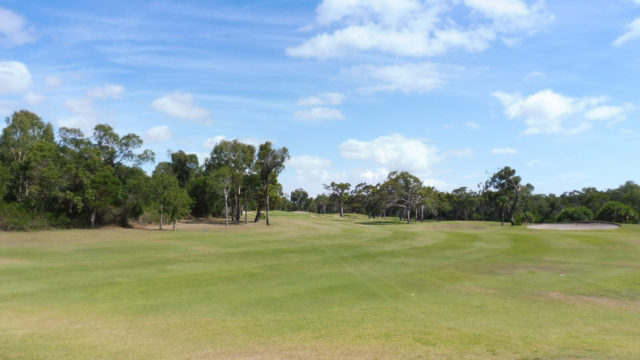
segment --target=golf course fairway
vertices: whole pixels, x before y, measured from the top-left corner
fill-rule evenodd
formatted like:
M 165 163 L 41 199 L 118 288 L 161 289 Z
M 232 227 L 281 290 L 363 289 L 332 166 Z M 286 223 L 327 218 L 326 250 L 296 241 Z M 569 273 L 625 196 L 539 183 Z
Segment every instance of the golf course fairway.
M 117 229 L 0 233 L 0 359 L 530 359 L 640 359 L 640 226 L 630 225 L 611 231 L 570 231 L 536 230 L 478 222 L 429 222 L 413 224 L 364 217 L 272 212 L 272 227 L 263 223 L 233 226 L 180 224 L 177 231 Z

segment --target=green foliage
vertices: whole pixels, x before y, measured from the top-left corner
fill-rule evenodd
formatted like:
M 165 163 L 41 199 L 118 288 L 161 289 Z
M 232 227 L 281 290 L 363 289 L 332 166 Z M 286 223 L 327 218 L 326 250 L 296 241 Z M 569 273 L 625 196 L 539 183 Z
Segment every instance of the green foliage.
M 597 220 L 613 222 L 622 223 L 638 223 L 638 215 L 630 206 L 614 201 L 610 201 L 605 204 L 598 212 L 596 216 Z
M 557 222 L 573 222 L 588 221 L 594 218 L 593 212 L 588 208 L 584 206 L 578 207 L 569 207 L 561 211 L 557 218 Z

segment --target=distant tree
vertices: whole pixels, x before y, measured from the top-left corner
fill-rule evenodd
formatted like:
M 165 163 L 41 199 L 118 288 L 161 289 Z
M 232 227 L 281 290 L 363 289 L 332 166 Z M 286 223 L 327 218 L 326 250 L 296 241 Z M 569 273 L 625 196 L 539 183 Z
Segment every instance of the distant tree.
M 228 226 L 229 220 L 229 207 L 228 205 L 229 197 L 234 187 L 234 177 L 233 170 L 226 166 L 218 168 L 209 174 L 210 183 L 213 189 L 222 194 L 224 198 L 225 210 L 225 226 Z
M 331 182 L 329 185 L 325 184 L 324 187 L 326 190 L 330 191 L 330 196 L 333 200 L 337 202 L 339 206 L 339 212 L 341 218 L 344 214 L 344 206 L 349 196 L 349 190 L 352 184 L 346 183 L 341 183 Z
M 199 164 L 198 159 L 196 154 L 188 154 L 181 150 L 170 154 L 172 171 L 176 176 L 181 187 L 185 188 L 190 180 L 196 176 L 199 169 Z
M 387 206 L 403 210 L 407 223 L 411 223 L 412 209 L 416 209 L 416 205 L 422 202 L 422 181 L 417 177 L 407 172 L 391 172 L 388 176 L 386 181 L 382 186 L 385 190 L 388 197 L 387 202 Z
M 295 206 L 298 211 L 302 210 L 304 204 L 310 196 L 308 194 L 304 189 L 300 188 L 291 192 L 290 196 L 290 200 Z
M 173 229 L 175 230 L 176 222 L 188 214 L 191 201 L 185 189 L 180 187 L 177 177 L 172 172 L 170 163 L 159 163 L 156 167 L 152 176 L 152 197 L 160 216 L 160 220 L 159 229 L 162 230 L 162 226 L 164 221 L 163 217 L 166 212 L 169 216 L 169 220 L 173 222 Z
M 570 207 L 566 208 L 560 212 L 557 218 L 557 222 L 572 222 L 587 221 L 592 220 L 594 216 L 592 211 L 588 208 L 583 206 L 577 207 Z
M 273 149 L 271 142 L 266 142 L 260 146 L 256 163 L 261 182 L 265 189 L 265 198 L 266 202 L 265 206 L 266 216 L 266 224 L 269 225 L 269 202 L 270 188 L 272 181 L 277 179 L 278 174 L 284 169 L 284 164 L 290 157 L 287 147 L 285 147 L 278 149 Z
M 151 150 L 145 150 L 140 154 L 136 154 L 134 151 L 142 146 L 143 142 L 141 138 L 137 135 L 132 133 L 125 135 L 121 137 L 115 132 L 111 126 L 104 124 L 99 124 L 94 128 L 93 137 L 97 147 L 102 155 L 104 162 L 109 165 L 114 166 L 123 163 L 130 163 L 135 166 L 154 161 L 155 155 Z
M 324 194 L 321 194 L 316 197 L 316 202 L 320 208 L 321 206 L 322 208 L 322 214 L 326 214 L 326 207 L 329 203 L 330 199 L 328 195 Z M 319 208 L 318 211 L 319 212 L 320 212 Z
M 495 189 L 500 195 L 498 196 L 507 196 L 511 199 L 511 204 L 508 208 L 508 214 L 511 225 L 515 225 L 515 221 L 514 214 L 519 203 L 521 188 L 521 180 L 520 176 L 516 176 L 516 170 L 506 166 L 495 173 L 485 182 L 485 189 Z

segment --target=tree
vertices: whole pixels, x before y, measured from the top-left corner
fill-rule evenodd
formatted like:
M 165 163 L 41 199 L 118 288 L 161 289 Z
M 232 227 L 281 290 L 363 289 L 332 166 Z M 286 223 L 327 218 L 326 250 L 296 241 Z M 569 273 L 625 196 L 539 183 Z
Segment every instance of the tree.
M 236 140 L 229 141 L 223 140 L 216 145 L 211 152 L 209 159 L 205 163 L 205 168 L 207 172 L 214 171 L 219 168 L 226 167 L 231 171 L 233 187 L 232 186 L 233 206 L 233 218 L 235 223 L 240 222 L 241 210 L 241 201 L 244 197 L 245 211 L 247 206 L 247 195 L 244 187 L 245 183 L 245 177 L 249 175 L 254 166 L 256 149 L 253 145 L 245 144 Z
M 229 196 L 232 190 L 234 185 L 233 172 L 228 166 L 224 166 L 217 169 L 209 174 L 210 183 L 213 189 L 220 193 L 224 196 L 225 210 L 225 226 L 228 226 L 228 219 L 229 213 L 228 202 Z
M 422 201 L 422 190 L 423 186 L 421 180 L 415 176 L 407 172 L 391 172 L 388 176 L 386 181 L 382 186 L 388 194 L 387 207 L 390 207 L 404 210 L 406 217 L 407 223 L 411 223 L 411 210 L 416 208 L 416 205 Z
M 337 202 L 339 206 L 339 212 L 341 218 L 344 214 L 344 205 L 347 200 L 349 196 L 349 192 L 351 185 L 350 183 L 340 183 L 332 182 L 328 185 L 324 183 L 324 188 L 330 192 L 330 196 L 333 200 Z
M 301 211 L 305 202 L 306 202 L 309 197 L 308 193 L 304 190 L 304 189 L 300 188 L 291 192 L 290 197 L 291 202 L 296 205 L 296 210 Z
M 613 222 L 622 223 L 637 223 L 639 218 L 637 213 L 629 206 L 619 202 L 614 201 L 610 201 L 605 204 L 599 211 L 596 216 L 597 220 Z
M 171 221 L 173 221 L 174 231 L 177 220 L 189 213 L 188 212 L 191 202 L 185 189 L 181 188 L 177 178 L 171 169 L 171 164 L 164 162 L 157 165 L 152 176 L 152 197 L 160 216 L 160 220 L 159 229 L 162 230 L 162 226 L 164 221 L 163 214 L 168 213 Z
M 279 149 L 273 149 L 271 142 L 266 142 L 260 146 L 256 163 L 261 182 L 265 189 L 266 202 L 265 212 L 266 210 L 266 224 L 269 225 L 269 204 L 270 186 L 272 181 L 276 180 L 278 175 L 284 168 L 284 163 L 290 158 L 287 147 L 283 147 Z
M 485 184 L 485 190 L 490 189 L 496 190 L 501 196 L 504 195 L 511 199 L 511 204 L 508 208 L 508 214 L 511 225 L 515 225 L 515 221 L 514 214 L 519 202 L 521 187 L 521 180 L 520 176 L 516 176 L 516 170 L 506 166 L 495 173 L 490 177 Z
M 198 159 L 196 154 L 188 154 L 181 150 L 170 154 L 171 160 L 172 171 L 176 176 L 181 187 L 185 188 L 190 180 L 196 176 L 199 169 L 199 164 Z
M 98 124 L 94 129 L 93 138 L 100 152 L 105 163 L 112 166 L 115 166 L 122 163 L 132 163 L 135 167 L 145 163 L 154 161 L 155 155 L 151 150 L 144 150 L 142 154 L 137 154 L 133 151 L 142 146 L 143 142 L 141 138 L 137 135 L 132 133 L 125 135 L 121 137 L 115 132 L 111 126 L 104 124 Z

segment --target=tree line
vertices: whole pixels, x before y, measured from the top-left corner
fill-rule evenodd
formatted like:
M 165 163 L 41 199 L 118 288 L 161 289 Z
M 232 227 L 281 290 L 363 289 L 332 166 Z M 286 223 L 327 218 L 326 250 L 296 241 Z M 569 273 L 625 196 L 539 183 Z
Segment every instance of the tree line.
M 521 177 L 516 175 L 516 170 L 507 166 L 498 170 L 474 190 L 463 186 L 450 192 L 443 192 L 429 186 L 425 186 L 419 178 L 407 172 L 391 172 L 385 181 L 374 185 L 364 183 L 356 184 L 330 182 L 323 187 L 328 191 L 313 198 L 303 189 L 297 189 L 281 202 L 282 210 L 297 211 L 307 211 L 324 214 L 335 213 L 343 216 L 344 212 L 363 214 L 373 219 L 395 217 L 408 223 L 427 220 L 457 220 L 496 221 L 513 224 L 555 222 L 605 221 L 621 223 L 637 223 L 640 210 L 640 186 L 631 180 L 615 189 L 601 191 L 592 187 L 564 193 L 559 196 L 552 194 L 535 194 L 533 185 L 527 183 L 523 185 Z
M 258 147 L 235 140 L 218 142 L 203 164 L 199 164 L 198 156 L 181 151 L 169 152 L 170 161 L 158 163 L 150 176 L 140 166 L 155 161 L 155 154 L 150 150 L 142 150 L 143 140 L 136 134 L 118 135 L 110 125 L 98 124 L 89 138 L 78 129 L 60 128 L 56 137 L 52 126 L 33 113 L 22 109 L 8 117 L 0 138 L 0 228 L 7 230 L 39 229 L 43 228 L 96 227 L 109 224 L 129 226 L 134 222 L 172 224 L 189 215 L 198 218 L 225 217 L 225 224 L 248 223 L 248 210 L 255 211 L 254 223 L 264 218 L 269 225 L 269 209 L 321 213 L 359 213 L 374 219 L 396 217 L 408 223 L 427 220 L 480 220 L 516 224 L 538 222 L 590 221 L 637 222 L 640 209 L 640 187 L 631 180 L 617 188 L 603 191 L 591 187 L 559 195 L 535 194 L 532 184 L 523 184 L 515 169 L 507 166 L 497 171 L 475 189 L 461 187 L 450 192 L 443 192 L 424 184 L 417 176 L 401 171 L 391 172 L 385 181 L 374 185 L 365 183 L 354 185 L 338 181 L 323 185 L 327 192 L 311 198 L 304 189 L 297 189 L 285 196 L 278 177 L 289 157 L 287 147 L 276 148 L 268 141 Z
M 258 147 L 236 141 L 222 141 L 215 146 L 205 163 L 200 165 L 196 154 L 188 154 L 181 150 L 169 153 L 170 161 L 158 163 L 150 176 L 142 169 L 141 165 L 154 162 L 155 154 L 150 150 L 142 150 L 143 140 L 136 134 L 118 135 L 111 126 L 104 124 L 96 125 L 91 136 L 87 137 L 78 129 L 61 127 L 55 137 L 53 126 L 31 112 L 22 109 L 8 117 L 0 139 L 0 228 L 7 230 L 41 229 L 51 227 L 95 227 L 108 224 L 130 226 L 132 221 L 145 221 L 163 224 L 172 223 L 174 228 L 177 221 L 189 215 L 197 217 L 224 216 L 227 222 L 239 223 L 243 214 L 247 223 L 247 209 L 256 210 L 255 223 L 264 215 L 269 225 L 268 209 L 278 206 L 284 196 L 278 177 L 289 157 L 287 147 L 276 148 L 268 141 Z

